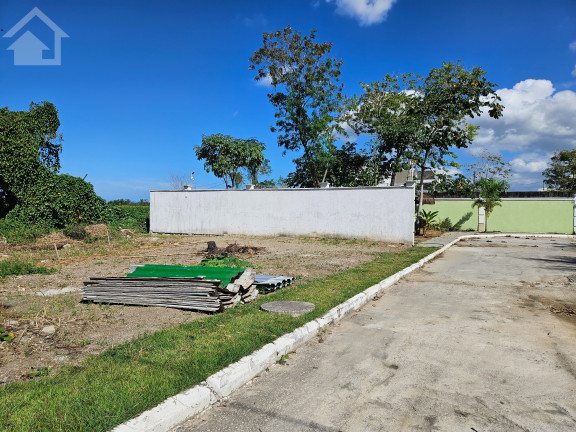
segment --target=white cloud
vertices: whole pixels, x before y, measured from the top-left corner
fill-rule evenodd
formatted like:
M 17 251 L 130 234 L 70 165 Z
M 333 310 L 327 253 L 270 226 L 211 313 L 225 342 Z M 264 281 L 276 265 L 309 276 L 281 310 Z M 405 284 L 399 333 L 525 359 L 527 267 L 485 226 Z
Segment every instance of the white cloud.
M 576 40 L 572 42 L 569 45 L 569 49 L 572 51 L 576 51 Z
M 525 151 L 536 149 L 546 152 L 562 149 L 576 147 L 576 92 L 569 90 L 560 91 L 556 92 L 551 82 L 547 80 L 539 80 L 529 79 L 516 84 L 512 89 L 502 89 L 497 91 L 505 108 L 502 116 L 499 120 L 492 119 L 487 116 L 472 120 L 472 123 L 481 126 L 480 133 L 474 142 L 491 151 Z
M 572 76 L 576 77 L 576 66 L 575 64 L 574 69 L 571 73 Z
M 385 20 L 388 12 L 392 7 L 396 0 L 325 0 L 329 3 L 336 3 L 336 12 L 342 15 L 349 16 L 357 20 L 361 26 L 368 26 L 380 23 Z
M 570 90 L 556 91 L 551 81 L 530 79 L 520 82 L 510 89 L 502 89 L 497 91 L 505 108 L 502 117 L 496 120 L 485 115 L 470 122 L 482 127 L 471 149 L 481 147 L 493 152 L 506 152 L 512 156 L 511 164 L 513 171 L 511 182 L 514 188 L 541 188 L 541 175 L 554 151 L 576 148 L 576 92 Z
M 272 77 L 268 74 L 256 82 L 256 84 L 257 86 L 270 87 L 272 86 Z

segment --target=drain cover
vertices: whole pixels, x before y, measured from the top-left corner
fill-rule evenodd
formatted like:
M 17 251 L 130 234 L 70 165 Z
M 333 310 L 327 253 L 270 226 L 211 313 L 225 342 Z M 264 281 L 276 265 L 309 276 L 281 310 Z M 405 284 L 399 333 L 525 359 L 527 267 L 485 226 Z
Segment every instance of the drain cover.
M 299 316 L 312 311 L 315 309 L 315 305 L 313 303 L 298 301 L 274 301 L 272 302 L 266 303 L 261 306 L 261 309 L 267 312 L 279 313 L 284 314 L 289 314 L 295 317 Z

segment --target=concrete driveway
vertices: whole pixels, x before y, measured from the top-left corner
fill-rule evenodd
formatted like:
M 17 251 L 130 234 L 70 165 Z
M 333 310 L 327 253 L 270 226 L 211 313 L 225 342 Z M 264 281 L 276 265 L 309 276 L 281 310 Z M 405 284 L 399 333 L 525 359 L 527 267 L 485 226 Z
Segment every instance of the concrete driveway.
M 236 392 L 225 402 L 177 427 L 175 431 L 256 432 L 330 431 L 576 431 L 576 242 L 571 239 L 532 239 L 510 237 L 466 241 L 448 250 L 445 254 L 395 285 L 381 297 L 288 356 L 286 364 L 278 364 Z

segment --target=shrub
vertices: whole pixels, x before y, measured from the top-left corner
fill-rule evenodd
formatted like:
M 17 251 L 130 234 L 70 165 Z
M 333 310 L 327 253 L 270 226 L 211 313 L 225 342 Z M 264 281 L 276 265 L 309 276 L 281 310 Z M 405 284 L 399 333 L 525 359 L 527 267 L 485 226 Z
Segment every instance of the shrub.
M 80 240 L 84 240 L 88 235 L 83 226 L 79 224 L 75 224 L 73 225 L 68 227 L 64 229 L 64 234 L 73 239 Z
M 86 224 L 100 222 L 106 214 L 107 206 L 106 202 L 95 193 L 91 184 L 79 178 L 64 174 L 59 175 L 45 170 L 36 180 L 33 184 L 21 192 L 20 203 L 8 213 L 7 219 L 23 223 L 41 221 L 43 225 L 52 228 L 62 228 L 76 224 Z
M 147 205 L 123 205 L 121 206 L 110 206 L 107 213 L 106 221 L 109 226 L 114 229 L 129 229 L 141 232 L 148 232 L 148 228 L 150 211 L 150 207 Z

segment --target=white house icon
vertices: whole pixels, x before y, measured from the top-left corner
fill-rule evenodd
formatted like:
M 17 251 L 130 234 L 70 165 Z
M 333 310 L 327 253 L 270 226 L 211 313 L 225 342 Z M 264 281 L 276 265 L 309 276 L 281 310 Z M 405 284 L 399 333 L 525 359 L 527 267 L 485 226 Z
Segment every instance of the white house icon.
M 54 32 L 54 58 L 43 58 L 42 52 L 50 49 L 29 31 L 25 32 L 14 42 L 6 50 L 14 50 L 14 65 L 61 65 L 61 39 L 69 36 L 39 9 L 35 7 L 2 37 L 7 38 L 11 38 L 18 32 L 31 20 L 35 17 L 37 17 Z

